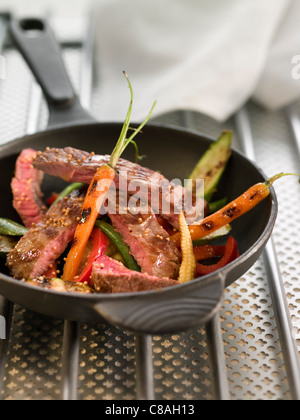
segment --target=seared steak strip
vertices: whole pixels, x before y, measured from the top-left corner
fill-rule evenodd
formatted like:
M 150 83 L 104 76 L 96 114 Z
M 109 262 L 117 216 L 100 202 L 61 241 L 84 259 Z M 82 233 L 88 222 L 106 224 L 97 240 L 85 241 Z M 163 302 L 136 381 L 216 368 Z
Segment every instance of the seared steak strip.
M 32 149 L 26 149 L 21 153 L 16 162 L 15 172 L 15 176 L 12 181 L 11 186 L 13 194 L 13 205 L 21 218 L 25 226 L 29 228 L 34 224 L 41 222 L 46 212 L 46 207 L 42 200 L 41 184 L 44 176 L 43 172 L 34 168 L 32 164 L 34 159 L 36 158 L 37 152 Z
M 144 202 L 143 206 L 132 208 L 126 207 L 127 199 L 123 202 L 121 197 L 117 197 L 111 192 L 108 193 L 108 204 L 107 211 L 114 227 L 121 235 L 125 243 L 129 246 L 131 253 L 141 268 L 142 273 L 162 278 L 177 279 L 179 275 L 180 263 L 180 254 L 169 235 L 158 222 L 151 208 Z
M 163 279 L 145 274 L 129 270 L 121 263 L 106 256 L 103 256 L 94 264 L 91 279 L 92 286 L 97 293 L 125 293 L 145 291 L 153 290 L 157 290 L 168 287 L 174 286 L 180 284 L 176 281 L 168 279 Z
M 179 228 L 179 215 L 182 211 L 184 198 L 187 204 L 183 208 L 188 215 L 192 215 L 197 219 L 202 219 L 207 212 L 208 208 L 207 203 L 201 200 L 197 200 L 197 208 L 194 207 L 196 203 L 195 198 L 181 186 L 170 183 L 164 176 L 154 171 L 123 159 L 119 159 L 116 169 L 117 173 L 115 180 L 116 188 L 124 190 L 131 195 L 139 194 L 140 198 L 148 201 L 155 213 L 163 215 L 175 228 Z M 41 170 L 47 174 L 61 178 L 68 182 L 80 182 L 90 184 L 96 171 L 100 166 L 109 162 L 110 156 L 105 156 L 97 155 L 68 147 L 64 149 L 52 149 L 48 148 L 44 153 L 39 152 L 33 164 L 35 168 Z M 153 200 L 154 195 L 157 199 Z
M 89 286 L 81 283 L 69 282 L 56 278 L 41 277 L 33 280 L 27 280 L 26 283 L 35 286 L 45 289 L 59 292 L 76 293 L 88 294 L 92 294 L 95 292 Z
M 7 264 L 13 277 L 17 279 L 34 279 L 44 274 L 56 261 L 65 250 L 67 246 L 73 239 L 76 227 L 81 216 L 83 199 L 78 190 L 74 191 L 71 195 L 60 201 L 48 211 L 42 221 L 30 229 L 26 235 L 22 238 L 14 249 L 9 254 L 7 258 Z

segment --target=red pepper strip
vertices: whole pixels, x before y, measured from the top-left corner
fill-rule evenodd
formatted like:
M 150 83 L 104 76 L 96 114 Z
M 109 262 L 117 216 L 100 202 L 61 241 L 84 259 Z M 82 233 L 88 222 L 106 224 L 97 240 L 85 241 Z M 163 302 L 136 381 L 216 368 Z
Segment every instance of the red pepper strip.
M 99 257 L 104 255 L 109 245 L 109 241 L 106 235 L 98 228 L 94 228 L 91 235 L 92 244 L 93 244 L 92 252 L 84 269 L 75 282 L 86 283 L 90 284 L 90 278 L 92 271 L 93 265 Z
M 203 245 L 204 246 L 200 246 L 194 247 L 194 251 L 195 259 L 198 261 L 209 260 L 213 258 L 220 257 L 224 257 L 225 251 L 225 246 L 221 246 Z
M 237 242 L 232 236 L 230 236 L 225 247 L 225 248 L 223 256 L 219 262 L 213 265 L 209 265 L 197 264 L 197 275 L 200 276 L 206 276 L 204 275 L 210 274 L 224 267 L 239 257 L 240 254 L 239 254 Z M 213 255 L 216 256 L 218 255 Z
M 49 205 L 49 207 L 53 205 L 53 204 L 57 199 L 59 195 L 60 194 L 54 194 L 51 196 L 46 200 L 48 205 Z

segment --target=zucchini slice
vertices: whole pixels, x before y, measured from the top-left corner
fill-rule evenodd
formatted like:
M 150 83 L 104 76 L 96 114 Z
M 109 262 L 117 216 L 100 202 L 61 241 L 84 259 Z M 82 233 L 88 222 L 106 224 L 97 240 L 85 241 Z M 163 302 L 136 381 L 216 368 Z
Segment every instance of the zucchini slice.
M 219 139 L 214 143 L 210 147 L 202 157 L 196 166 L 189 178 L 191 181 L 188 185 L 189 190 L 196 190 L 195 180 L 204 180 L 204 197 L 206 201 L 210 202 L 215 191 L 226 168 L 228 162 L 231 156 L 231 149 L 233 133 L 230 131 L 224 131 Z M 203 196 L 203 188 L 201 192 L 193 191 L 197 195 Z

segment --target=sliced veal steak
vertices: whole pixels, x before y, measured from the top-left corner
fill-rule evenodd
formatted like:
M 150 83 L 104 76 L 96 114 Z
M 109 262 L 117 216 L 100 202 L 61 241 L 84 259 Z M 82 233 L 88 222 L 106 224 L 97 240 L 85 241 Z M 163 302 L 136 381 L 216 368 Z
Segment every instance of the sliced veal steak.
M 78 191 L 74 191 L 72 194 L 59 202 L 49 210 L 41 222 L 30 229 L 26 235 L 22 238 L 14 249 L 10 253 L 7 258 L 7 264 L 13 277 L 17 279 L 34 279 L 44 274 L 56 261 L 65 250 L 74 237 L 75 230 L 82 212 L 82 205 L 83 199 Z
M 208 210 L 207 202 L 200 199 L 196 200 L 184 187 L 169 182 L 164 176 L 159 173 L 123 159 L 119 159 L 116 169 L 118 174 L 115 179 L 116 189 L 126 190 L 127 193 L 133 195 L 139 194 L 140 198 L 148 201 L 155 213 L 160 214 L 172 224 L 175 228 L 179 228 L 179 215 L 181 212 L 184 204 L 185 213 L 192 216 L 195 220 L 202 219 Z M 102 156 L 75 149 L 69 147 L 64 149 L 48 149 L 43 153 L 39 152 L 34 162 L 34 167 L 50 175 L 62 178 L 68 182 L 77 182 L 90 183 L 97 169 L 100 166 L 109 162 L 110 156 Z
M 21 218 L 25 226 L 29 228 L 34 224 L 41 222 L 46 212 L 46 207 L 42 200 L 41 186 L 44 176 L 43 172 L 34 168 L 32 164 L 34 159 L 36 158 L 37 152 L 32 149 L 26 149 L 21 153 L 16 162 L 15 172 L 15 176 L 12 181 L 11 186 L 13 194 L 13 205 Z
M 91 181 L 98 167 L 105 163 L 109 162 L 109 156 L 99 156 L 93 155 L 87 152 L 68 147 L 63 149 L 59 149 L 47 148 L 44 153 L 38 152 L 37 156 L 33 164 L 35 168 L 41 170 L 49 175 L 55 176 L 61 178 L 67 182 L 80 182 L 89 184 Z
M 103 256 L 94 264 L 91 279 L 92 286 L 97 293 L 125 293 L 146 291 L 153 290 L 157 290 L 168 287 L 174 286 L 180 284 L 176 281 L 168 279 L 163 279 L 129 270 L 121 263 L 114 260 L 106 256 Z
M 55 291 L 60 292 L 73 293 L 92 294 L 94 293 L 93 289 L 92 289 L 87 285 L 80 283 L 64 281 L 63 279 L 53 278 L 42 277 L 32 280 L 27 280 L 26 283 L 43 289 Z
M 109 200 L 109 204 L 107 208 L 108 213 L 114 227 L 121 235 L 124 241 L 129 247 L 132 254 L 141 268 L 142 273 L 144 273 L 161 278 L 178 279 L 179 273 L 181 258 L 178 250 L 168 234 L 158 222 L 151 208 L 146 203 L 144 208 L 140 207 L 141 211 L 137 208 L 132 208 L 126 207 L 126 204 L 122 203 L 122 197 L 116 197 L 110 192 L 108 196 Z

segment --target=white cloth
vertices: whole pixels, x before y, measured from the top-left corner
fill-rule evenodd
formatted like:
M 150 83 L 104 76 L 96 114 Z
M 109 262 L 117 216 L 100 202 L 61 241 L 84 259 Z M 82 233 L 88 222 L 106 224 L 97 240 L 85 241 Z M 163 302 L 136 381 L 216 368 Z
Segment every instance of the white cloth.
M 300 0 L 293 0 L 284 19 L 279 27 L 270 49 L 265 68 L 256 89 L 254 93 L 254 98 L 263 105 L 270 109 L 275 109 L 283 107 L 291 103 L 300 98 L 300 30 L 299 26 L 300 22 Z
M 175 110 L 183 109 L 199 111 L 220 121 L 226 120 L 252 96 L 266 106 L 272 108 L 284 105 L 300 96 L 300 81 L 292 78 L 292 57 L 300 53 L 300 34 L 297 21 L 300 17 L 300 0 L 100 0 L 98 5 L 96 49 L 100 66 L 99 74 L 100 92 L 98 115 L 102 121 L 123 120 L 127 110 L 129 98 L 128 88 L 121 71 L 126 70 L 133 86 L 135 96 L 133 118 L 137 121 L 144 119 L 154 100 L 158 100 L 155 115 Z

